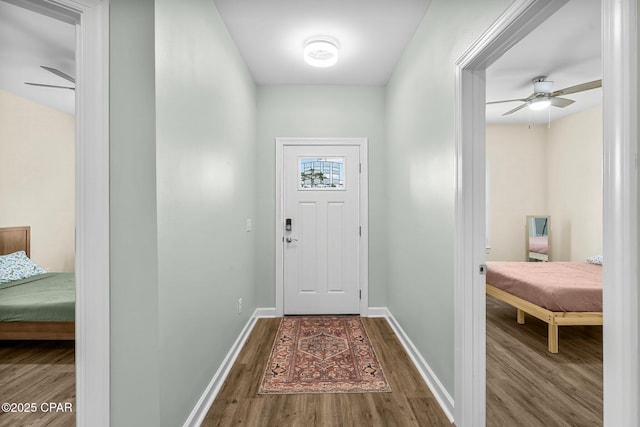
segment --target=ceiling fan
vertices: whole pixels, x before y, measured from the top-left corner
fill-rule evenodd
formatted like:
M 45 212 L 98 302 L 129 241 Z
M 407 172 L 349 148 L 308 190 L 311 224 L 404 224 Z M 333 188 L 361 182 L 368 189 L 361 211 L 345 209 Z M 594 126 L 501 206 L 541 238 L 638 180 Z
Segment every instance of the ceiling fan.
M 553 81 L 546 81 L 547 76 L 540 76 L 533 79 L 534 93 L 526 98 L 487 102 L 487 105 L 492 104 L 510 102 L 523 102 L 523 104 L 501 115 L 504 116 L 514 113 L 527 106 L 533 110 L 541 110 L 551 105 L 558 107 L 563 108 L 576 102 L 566 98 L 560 98 L 559 96 L 585 91 L 597 88 L 602 86 L 602 80 L 596 80 L 554 91 L 553 90 Z
M 75 78 L 70 76 L 67 74 L 57 69 L 51 67 L 43 66 L 39 66 L 42 68 L 62 78 L 75 84 Z M 35 86 L 47 87 L 64 89 L 75 90 L 75 87 L 45 84 L 29 82 L 25 82 L 25 84 Z

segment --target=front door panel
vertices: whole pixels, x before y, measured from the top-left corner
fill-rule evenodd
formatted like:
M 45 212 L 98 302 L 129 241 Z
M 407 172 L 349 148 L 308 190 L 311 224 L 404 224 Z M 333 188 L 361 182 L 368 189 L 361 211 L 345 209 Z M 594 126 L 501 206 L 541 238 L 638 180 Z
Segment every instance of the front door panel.
M 284 147 L 283 156 L 284 174 L 284 217 L 290 220 L 291 230 L 284 231 L 284 314 L 359 314 L 359 216 L 359 146 L 326 146 L 302 145 Z

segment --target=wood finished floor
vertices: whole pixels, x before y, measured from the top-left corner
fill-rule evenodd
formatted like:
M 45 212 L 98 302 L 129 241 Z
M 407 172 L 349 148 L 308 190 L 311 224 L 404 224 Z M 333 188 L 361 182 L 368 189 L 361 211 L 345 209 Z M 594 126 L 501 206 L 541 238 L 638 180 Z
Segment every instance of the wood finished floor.
M 603 425 L 602 398 L 602 326 L 570 326 L 560 327 L 559 354 L 552 354 L 547 351 L 547 324 L 528 315 L 524 326 L 516 323 L 516 309 L 487 295 L 487 427 L 543 427 L 558 426 L 597 427 Z
M 37 403 L 38 411 L 34 413 L 6 413 L 0 410 L 0 427 L 7 427 L 47 426 L 56 427 L 75 426 L 75 357 L 73 341 L 0 341 L 0 403 L 8 402 L 13 403 Z M 73 406 L 73 412 L 68 413 L 44 412 L 40 410 L 40 405 L 47 402 L 70 402 Z
M 576 326 L 560 328 L 560 353 L 553 355 L 547 351 L 546 324 L 528 315 L 525 326 L 515 323 L 515 309 L 488 296 L 487 301 L 487 427 L 568 426 L 593 427 L 602 426 L 602 327 Z M 389 393 L 257 396 L 257 390 L 280 319 L 259 319 L 206 418 L 203 426 L 227 426 L 238 425 L 267 427 L 274 426 L 449 426 L 448 421 L 384 319 L 364 318 L 364 322 L 393 391 Z M 73 402 L 74 412 L 70 414 L 45 413 L 23 414 L 0 413 L 0 427 L 31 426 L 75 426 L 75 366 L 73 342 L 18 342 L 0 341 L 0 402 Z
M 258 395 L 258 389 L 280 320 L 276 319 L 259 319 L 239 355 L 202 425 L 204 427 L 220 426 L 279 427 L 296 426 L 313 427 L 317 426 L 328 427 L 334 426 L 371 427 L 452 426 L 408 357 L 386 320 L 381 318 L 362 318 L 391 388 L 391 393 L 302 394 L 294 395 Z

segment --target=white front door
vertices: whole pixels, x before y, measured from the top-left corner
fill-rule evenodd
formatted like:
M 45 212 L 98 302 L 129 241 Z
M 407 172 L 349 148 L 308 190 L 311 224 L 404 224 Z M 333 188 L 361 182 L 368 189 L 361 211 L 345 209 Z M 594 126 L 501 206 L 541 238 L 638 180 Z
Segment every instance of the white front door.
M 284 314 L 356 314 L 360 312 L 359 280 L 360 254 L 359 248 L 360 228 L 360 146 L 318 145 L 290 145 L 283 148 L 283 205 L 284 231 L 283 247 Z

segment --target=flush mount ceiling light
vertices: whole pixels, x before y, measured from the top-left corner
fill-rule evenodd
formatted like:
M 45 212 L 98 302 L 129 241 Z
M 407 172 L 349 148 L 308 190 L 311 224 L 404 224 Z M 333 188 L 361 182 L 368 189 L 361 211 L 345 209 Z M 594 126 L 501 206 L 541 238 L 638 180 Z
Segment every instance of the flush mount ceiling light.
M 334 38 L 327 36 L 316 36 L 306 40 L 304 48 L 304 60 L 310 65 L 316 67 L 329 67 L 335 65 L 338 59 L 338 42 Z
M 539 97 L 532 99 L 528 102 L 528 106 L 530 110 L 537 111 L 543 110 L 547 108 L 551 105 L 551 101 L 549 97 L 543 96 L 544 97 Z

